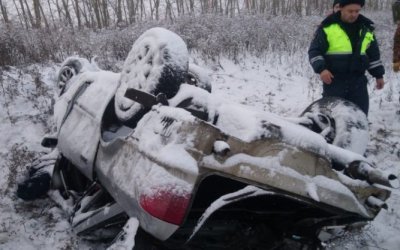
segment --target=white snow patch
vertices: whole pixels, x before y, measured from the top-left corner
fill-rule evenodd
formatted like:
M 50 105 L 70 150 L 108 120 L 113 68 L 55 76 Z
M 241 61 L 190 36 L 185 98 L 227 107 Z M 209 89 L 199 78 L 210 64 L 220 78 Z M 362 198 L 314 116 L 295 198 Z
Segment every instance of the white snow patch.
M 213 147 L 214 151 L 218 153 L 221 153 L 225 151 L 230 149 L 230 148 L 229 144 L 223 141 L 218 141 L 220 140 L 216 141 L 215 140 Z
M 130 250 L 134 248 L 135 244 L 135 237 L 139 226 L 139 222 L 137 218 L 135 218 L 131 217 L 126 223 L 124 227 L 123 226 L 123 231 L 120 235 L 120 236 L 112 245 L 107 248 L 107 250 Z
M 319 202 L 320 201 L 320 197 L 319 199 L 317 191 L 317 185 L 316 187 L 315 183 L 307 183 L 307 187 L 306 185 L 308 195 L 313 199 L 314 199 L 314 200 Z

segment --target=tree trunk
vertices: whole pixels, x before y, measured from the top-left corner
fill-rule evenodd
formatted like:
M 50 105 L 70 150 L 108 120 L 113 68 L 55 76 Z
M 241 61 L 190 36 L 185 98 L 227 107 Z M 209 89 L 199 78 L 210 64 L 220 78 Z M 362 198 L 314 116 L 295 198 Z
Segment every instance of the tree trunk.
M 137 7 L 135 5 L 134 0 L 127 0 L 128 8 L 129 18 L 130 24 L 134 23 L 136 20 L 136 13 Z
M 35 27 L 35 22 L 32 14 L 30 10 L 30 8 L 27 2 L 27 0 L 23 1 L 25 2 L 26 8 L 26 13 L 27 13 L 32 27 Z
M 20 6 L 22 13 L 22 14 L 25 24 L 27 30 L 29 28 L 29 24 L 28 19 L 26 14 L 24 5 L 22 0 L 19 0 Z
M 57 10 L 59 21 L 63 20 L 62 13 L 62 11 L 58 0 L 56 0 L 56 4 Z
M 92 3 L 95 15 L 97 22 L 97 26 L 100 30 L 102 28 L 102 24 L 101 20 L 100 11 L 99 0 L 92 0 Z
M 190 12 L 190 13 L 194 13 L 194 0 L 189 0 Z
M 90 4 L 88 0 L 84 0 L 83 3 L 83 8 L 81 12 L 83 17 L 85 20 L 85 26 L 91 28 L 93 28 L 94 24 L 94 19 L 92 14 L 93 14 L 91 10 Z
M 64 8 L 65 16 L 67 20 L 67 21 L 70 25 L 72 29 L 73 28 L 73 24 L 71 16 L 69 10 L 68 6 L 68 2 L 67 2 L 64 0 L 62 0 L 63 8 Z
M 123 0 L 117 0 L 117 6 L 116 11 L 117 21 L 116 19 L 117 24 L 122 22 L 122 5 L 121 1 Z
M 103 25 L 104 27 L 108 27 L 109 25 L 109 16 L 107 0 L 102 0 L 102 5 L 103 21 Z
M 40 5 L 40 1 L 38 0 L 33 0 L 33 7 L 35 18 L 35 22 L 33 24 L 34 27 L 37 28 L 41 28 L 41 18 Z
M 18 8 L 17 3 L 16 4 L 15 0 L 13 0 L 13 2 L 15 9 L 17 12 L 18 18 L 20 22 L 22 27 L 24 27 L 24 25 L 26 25 L 27 24 L 23 22 L 25 21 L 22 19 L 24 19 Z M 29 27 L 25 26 L 26 28 L 27 30 L 28 28 Z
M 50 14 L 51 20 L 53 24 L 54 28 L 56 26 L 56 22 L 53 14 L 53 9 L 52 11 L 51 5 L 49 0 L 47 0 L 47 2 Z
M 74 4 L 73 2 L 74 9 L 78 24 L 78 29 L 81 29 L 82 25 L 81 18 L 81 14 L 79 5 L 79 1 L 78 0 L 74 0 Z
M 1 11 L 3 18 L 4 21 L 7 25 L 9 22 L 7 10 L 5 5 L 3 5 L 2 0 L 0 0 L 0 5 Z
M 129 22 L 129 18 L 127 10 L 129 8 L 125 5 L 125 1 L 123 0 L 121 4 L 122 4 L 122 9 L 125 19 L 127 25 Z
M 166 0 L 166 18 L 164 19 L 168 20 L 169 19 L 172 23 L 173 21 L 172 6 L 172 5 L 169 0 Z
M 43 9 L 41 5 L 39 5 L 39 7 L 41 14 L 43 18 L 43 20 L 45 24 L 46 29 L 49 29 L 49 24 L 47 19 L 44 13 Z

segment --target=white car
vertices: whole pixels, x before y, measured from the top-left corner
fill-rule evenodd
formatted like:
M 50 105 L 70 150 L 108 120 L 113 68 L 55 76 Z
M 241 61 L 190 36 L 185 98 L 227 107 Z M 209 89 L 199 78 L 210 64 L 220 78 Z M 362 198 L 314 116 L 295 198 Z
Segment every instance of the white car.
M 121 73 L 114 73 L 98 69 L 82 58 L 70 58 L 64 62 L 59 75 L 60 96 L 55 105 L 55 114 L 57 122 L 57 135 L 53 138 L 45 138 L 44 145 L 54 147 L 58 155 L 52 178 L 52 189 L 59 189 L 65 198 L 73 198 L 75 206 L 71 216 L 72 226 L 78 235 L 89 237 L 115 236 L 129 218 L 137 218 L 142 236 L 137 238 L 136 248 L 143 249 L 267 249 L 284 245 L 291 246 L 304 244 L 312 248 L 320 243 L 319 235 L 328 228 L 372 220 L 385 205 L 391 192 L 375 183 L 395 188 L 399 185 L 396 176 L 383 173 L 373 166 L 362 155 L 368 141 L 356 141 L 360 138 L 368 138 L 368 123 L 364 114 L 355 105 L 340 99 L 323 99 L 314 103 L 298 118 L 283 118 L 273 114 L 256 112 L 244 106 L 214 98 L 209 77 L 198 66 L 189 65 L 186 45 L 178 35 L 161 28 L 154 28 L 145 32 L 134 44 Z

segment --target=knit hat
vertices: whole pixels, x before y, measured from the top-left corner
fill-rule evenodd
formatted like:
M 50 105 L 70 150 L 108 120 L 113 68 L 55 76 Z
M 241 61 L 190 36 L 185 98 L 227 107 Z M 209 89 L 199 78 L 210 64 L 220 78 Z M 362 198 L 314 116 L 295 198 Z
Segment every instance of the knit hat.
M 362 7 L 364 6 L 365 2 L 365 0 L 339 0 L 340 6 L 341 7 L 343 7 L 350 4 L 358 4 Z
M 332 7 L 333 5 L 333 8 L 336 4 L 340 3 L 340 0 L 334 0 L 333 3 Z

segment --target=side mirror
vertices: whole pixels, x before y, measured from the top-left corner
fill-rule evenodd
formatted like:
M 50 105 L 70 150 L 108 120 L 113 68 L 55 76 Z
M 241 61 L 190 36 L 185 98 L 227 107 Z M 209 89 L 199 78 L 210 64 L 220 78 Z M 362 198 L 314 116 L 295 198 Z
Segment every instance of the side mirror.
M 55 148 L 57 146 L 58 140 L 56 137 L 52 137 L 48 136 L 50 137 L 44 137 L 42 140 L 41 144 L 43 147 L 50 148 Z

